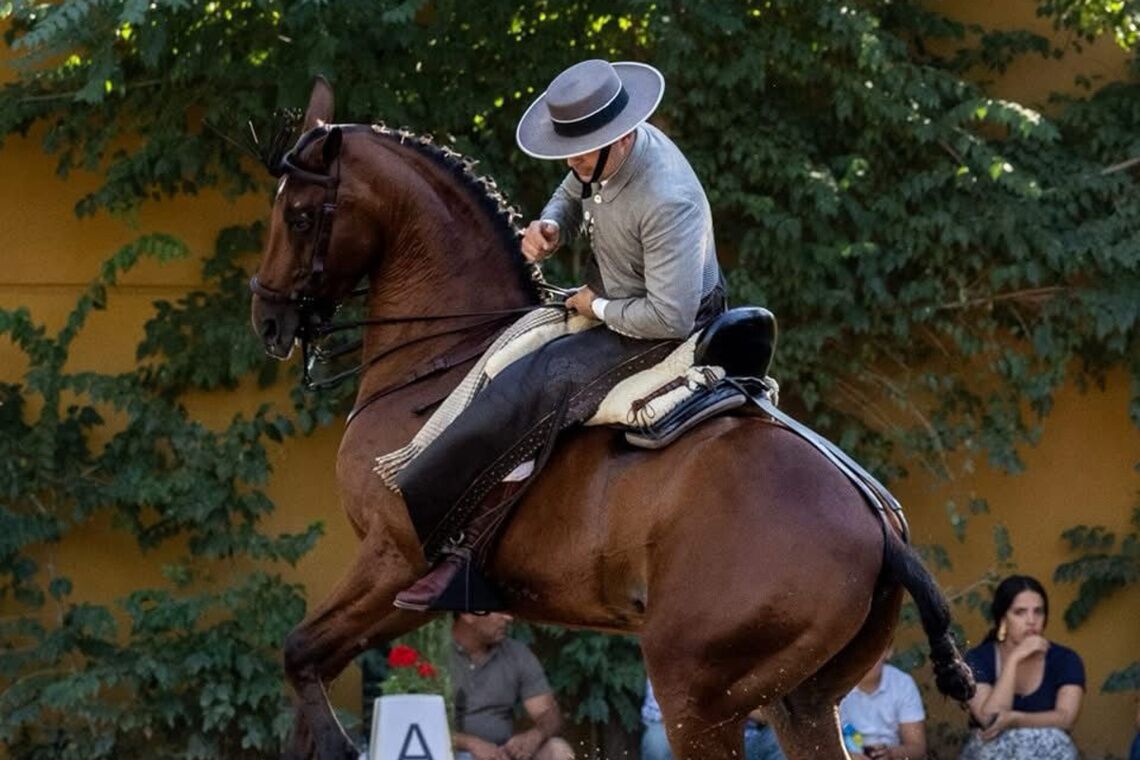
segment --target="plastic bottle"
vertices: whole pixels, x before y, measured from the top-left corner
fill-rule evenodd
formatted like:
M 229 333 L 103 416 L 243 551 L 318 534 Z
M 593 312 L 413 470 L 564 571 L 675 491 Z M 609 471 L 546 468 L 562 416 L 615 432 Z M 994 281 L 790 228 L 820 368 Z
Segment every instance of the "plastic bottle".
M 864 748 L 864 743 L 862 734 L 849 723 L 845 723 L 842 728 L 842 735 L 844 744 L 848 752 L 855 753 L 862 753 Z

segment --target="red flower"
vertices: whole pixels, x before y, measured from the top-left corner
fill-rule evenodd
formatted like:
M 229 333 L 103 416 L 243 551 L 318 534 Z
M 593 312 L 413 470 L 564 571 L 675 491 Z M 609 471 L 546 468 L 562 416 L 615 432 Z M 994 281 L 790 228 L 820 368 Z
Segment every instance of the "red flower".
M 419 658 L 419 653 L 413 648 L 409 646 L 401 644 L 392 648 L 388 656 L 388 665 L 391 667 L 409 667 L 415 664 Z
M 423 661 L 419 663 L 417 670 L 420 676 L 427 678 L 434 678 L 436 675 L 436 670 L 428 661 Z

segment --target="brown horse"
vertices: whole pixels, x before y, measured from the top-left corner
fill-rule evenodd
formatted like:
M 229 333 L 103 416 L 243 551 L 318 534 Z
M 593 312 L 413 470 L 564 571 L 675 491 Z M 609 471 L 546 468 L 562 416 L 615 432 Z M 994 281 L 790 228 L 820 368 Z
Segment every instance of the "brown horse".
M 611 431 L 591 427 L 564 434 L 557 452 L 519 506 L 488 568 L 506 593 L 513 613 L 529 620 L 638 635 L 676 757 L 697 760 L 742 756 L 742 724 L 750 710 L 761 708 L 791 760 L 845 759 L 835 705 L 889 644 L 905 586 L 920 608 L 941 690 L 959 700 L 969 698 L 972 681 L 950 636 L 947 603 L 910 548 L 833 465 L 802 439 L 758 417 L 722 417 L 703 424 L 663 451 L 632 450 Z M 329 709 L 324 687 L 359 653 L 423 625 L 429 617 L 393 608 L 394 595 L 425 571 L 425 559 L 402 500 L 372 472 L 373 458 L 404 445 L 423 422 L 416 412 L 453 389 L 488 336 L 488 313 L 528 307 L 539 302 L 509 216 L 492 184 L 471 174 L 470 164 L 405 132 L 360 126 L 331 127 L 334 97 L 328 84 L 317 81 L 304 119 L 306 133 L 286 161 L 262 260 L 253 281 L 253 322 L 269 354 L 284 359 L 314 317 L 368 278 L 367 325 L 356 414 L 344 433 L 336 464 L 342 503 L 363 544 L 339 586 L 287 637 L 284 668 L 297 696 L 295 726 L 285 757 L 356 758 L 356 751 Z M 432 320 L 441 315 L 480 315 Z

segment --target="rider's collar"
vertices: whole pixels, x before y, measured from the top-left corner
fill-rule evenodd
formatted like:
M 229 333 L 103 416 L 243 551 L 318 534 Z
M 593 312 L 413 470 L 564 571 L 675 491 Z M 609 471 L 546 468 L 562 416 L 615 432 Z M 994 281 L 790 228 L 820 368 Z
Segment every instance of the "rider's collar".
M 602 184 L 599 192 L 605 202 L 611 202 L 638 172 L 643 161 L 647 148 L 648 136 L 644 127 L 637 127 L 636 136 L 632 149 L 616 172 L 605 180 Z

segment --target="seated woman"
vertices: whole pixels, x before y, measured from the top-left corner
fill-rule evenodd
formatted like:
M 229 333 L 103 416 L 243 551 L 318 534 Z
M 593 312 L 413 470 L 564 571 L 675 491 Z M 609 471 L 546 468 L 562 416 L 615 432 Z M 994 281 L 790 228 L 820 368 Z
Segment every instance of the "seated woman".
M 1075 760 L 1079 754 L 1068 733 L 1076 719 L 1084 692 L 1085 680 L 1084 666 L 1079 656 L 1070 649 L 1046 639 L 1042 636 L 1048 617 L 1048 598 L 1039 581 L 1027 576 L 1010 576 L 995 589 L 991 612 L 994 625 L 982 644 L 967 652 L 966 659 L 974 671 L 978 686 L 976 695 L 970 702 L 971 724 L 977 726 L 960 754 L 960 760 Z

